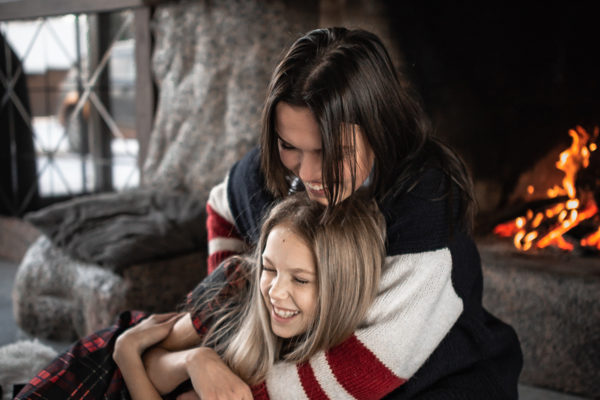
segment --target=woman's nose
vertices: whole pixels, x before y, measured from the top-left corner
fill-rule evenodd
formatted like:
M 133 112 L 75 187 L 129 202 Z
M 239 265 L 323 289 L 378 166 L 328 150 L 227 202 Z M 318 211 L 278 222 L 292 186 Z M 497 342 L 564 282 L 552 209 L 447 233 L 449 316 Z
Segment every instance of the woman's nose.
M 320 182 L 322 173 L 321 168 L 321 159 L 320 155 L 312 154 L 306 154 L 301 157 L 299 165 L 297 174 L 300 179 L 305 182 Z

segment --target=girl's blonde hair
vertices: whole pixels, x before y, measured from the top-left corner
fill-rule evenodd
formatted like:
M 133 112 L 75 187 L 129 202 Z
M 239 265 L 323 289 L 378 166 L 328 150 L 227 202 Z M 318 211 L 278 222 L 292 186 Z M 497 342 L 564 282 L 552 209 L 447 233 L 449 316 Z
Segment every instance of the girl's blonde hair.
M 357 196 L 352 196 L 337 206 L 334 213 L 323 219 L 325 207 L 307 197 L 304 192 L 287 197 L 272 209 L 263 223 L 258 244 L 251 258 L 238 258 L 232 262 L 240 263 L 235 269 L 237 282 L 243 282 L 236 293 L 232 293 L 213 310 L 205 310 L 223 290 L 222 284 L 202 289 L 202 293 L 193 300 L 190 307 L 192 312 L 201 312 L 204 320 L 210 320 L 211 325 L 203 340 L 203 345 L 214 348 L 233 371 L 251 385 L 261 381 L 275 361 L 284 360 L 297 363 L 306 361 L 316 352 L 335 346 L 350 336 L 362 321 L 377 292 L 381 270 L 385 256 L 385 231 L 383 219 L 374 202 L 367 202 Z M 260 291 L 259 285 L 262 268 L 262 255 L 269 233 L 278 225 L 285 225 L 301 238 L 314 255 L 318 287 L 317 311 L 314 321 L 304 334 L 291 339 L 281 339 L 272 333 L 269 314 Z M 218 270 L 212 273 L 225 273 Z

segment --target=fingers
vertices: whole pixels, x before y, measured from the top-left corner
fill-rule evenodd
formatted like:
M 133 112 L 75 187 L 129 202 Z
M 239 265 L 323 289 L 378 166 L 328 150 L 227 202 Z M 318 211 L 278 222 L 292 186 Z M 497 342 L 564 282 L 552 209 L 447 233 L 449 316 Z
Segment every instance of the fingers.
M 172 320 L 176 321 L 179 318 L 186 313 L 182 313 L 170 312 L 171 313 L 153 314 L 148 318 L 151 319 L 157 323 L 170 322 L 168 321 Z
M 154 314 L 150 315 L 146 320 L 142 321 L 143 325 L 148 326 L 164 327 L 167 326 L 170 330 L 175 323 L 183 316 L 186 314 L 184 313 L 179 313 L 171 312 L 173 313 Z
M 159 342 L 169 335 L 174 325 L 181 316 L 186 314 L 180 313 L 167 313 L 165 314 L 154 314 L 145 319 L 138 324 L 128 329 L 120 335 L 118 340 L 122 343 L 128 342 L 140 354 L 149 347 Z

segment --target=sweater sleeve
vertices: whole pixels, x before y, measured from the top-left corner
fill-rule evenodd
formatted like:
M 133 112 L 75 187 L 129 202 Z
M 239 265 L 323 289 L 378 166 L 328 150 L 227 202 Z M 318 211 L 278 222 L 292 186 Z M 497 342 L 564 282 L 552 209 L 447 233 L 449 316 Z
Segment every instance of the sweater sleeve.
M 463 303 L 454 291 L 451 280 L 452 258 L 449 249 L 442 249 L 387 257 L 378 295 L 370 309 L 364 324 L 349 338 L 339 345 L 315 355 L 306 364 L 277 363 L 267 375 L 266 385 L 271 399 L 297 398 L 316 399 L 379 399 L 403 384 L 420 368 L 448 332 L 463 310 Z
M 228 176 L 223 182 L 213 188 L 210 193 L 206 208 L 207 212 L 208 252 L 207 268 L 209 274 L 213 272 L 220 263 L 232 255 L 241 253 L 247 248 L 234 224 L 234 220 L 230 210 L 227 192 Z

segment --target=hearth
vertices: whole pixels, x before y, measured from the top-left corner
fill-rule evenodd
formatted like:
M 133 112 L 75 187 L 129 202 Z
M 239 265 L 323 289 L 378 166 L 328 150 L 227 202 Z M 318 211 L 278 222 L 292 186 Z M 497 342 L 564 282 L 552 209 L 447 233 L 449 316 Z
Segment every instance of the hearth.
M 521 381 L 594 398 L 600 397 L 600 306 L 600 216 L 598 212 L 600 201 L 600 152 L 598 148 L 598 138 L 600 130 L 597 126 L 588 131 L 580 125 L 568 131 L 571 142 L 565 149 L 554 148 L 520 177 L 508 205 L 499 210 L 494 220 L 495 226 L 487 231 L 479 231 L 478 244 L 482 260 L 484 283 L 483 305 L 500 318 L 513 326 L 520 338 L 524 359 Z
M 592 398 L 600 398 L 600 308 L 598 304 L 600 297 L 600 262 L 598 257 L 583 257 L 570 252 L 548 248 L 536 253 L 519 251 L 510 240 L 488 236 L 477 241 L 482 260 L 484 285 L 483 303 L 495 316 L 508 323 L 515 329 L 520 341 L 524 359 L 524 364 L 520 380 L 525 383 Z
M 494 228 L 479 234 L 478 245 L 482 260 L 484 280 L 484 306 L 498 317 L 512 325 L 520 338 L 524 359 L 521 381 L 594 398 L 600 397 L 600 306 L 600 216 L 598 212 L 600 201 L 600 151 L 598 147 L 599 127 L 595 127 L 589 131 L 580 125 L 568 131 L 572 143 L 564 149 L 553 149 L 520 177 L 508 205 L 497 211 Z

